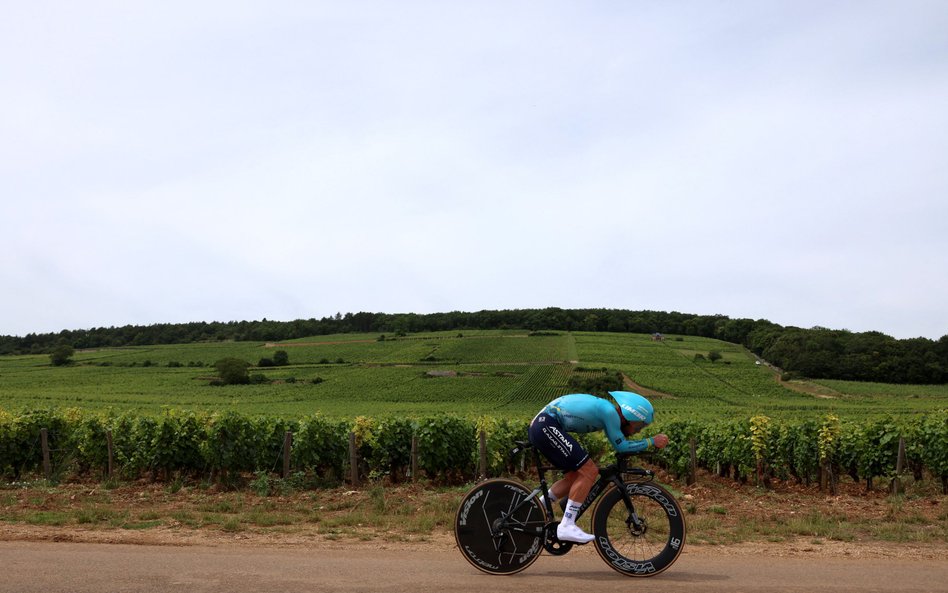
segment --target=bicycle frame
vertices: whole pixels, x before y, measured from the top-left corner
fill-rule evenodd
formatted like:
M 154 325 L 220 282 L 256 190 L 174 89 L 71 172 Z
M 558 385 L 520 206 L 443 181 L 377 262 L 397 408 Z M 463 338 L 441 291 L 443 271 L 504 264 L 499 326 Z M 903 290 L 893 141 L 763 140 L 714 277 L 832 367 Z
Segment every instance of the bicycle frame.
M 516 447 L 511 453 L 511 458 L 527 448 L 532 451 L 539 479 L 539 485 L 506 515 L 502 516 L 492 528 L 497 531 L 504 528 L 541 535 L 554 523 L 555 516 L 549 493 L 549 489 L 546 478 L 546 471 L 553 471 L 559 469 L 551 465 L 544 465 L 540 452 L 530 443 L 518 442 Z M 577 519 L 582 516 L 610 484 L 614 484 L 621 494 L 629 515 L 627 524 L 641 531 L 643 524 L 636 513 L 633 503 L 624 486 L 623 473 L 651 480 L 654 472 L 640 468 L 626 468 L 627 455 L 617 455 L 617 463 L 600 469 L 598 478 L 591 488 L 577 515 Z M 506 517 L 512 515 L 535 497 L 542 494 L 548 517 L 551 521 L 541 529 L 529 530 L 521 526 L 506 524 Z

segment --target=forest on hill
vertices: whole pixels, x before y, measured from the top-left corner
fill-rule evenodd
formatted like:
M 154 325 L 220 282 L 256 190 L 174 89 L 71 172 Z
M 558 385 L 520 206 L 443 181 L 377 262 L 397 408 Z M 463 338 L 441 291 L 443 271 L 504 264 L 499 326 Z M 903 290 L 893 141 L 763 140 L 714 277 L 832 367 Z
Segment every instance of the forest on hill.
M 282 341 L 314 336 L 353 332 L 404 335 L 421 332 L 485 329 L 521 329 L 533 331 L 579 331 L 676 334 L 712 338 L 743 345 L 762 358 L 793 375 L 812 378 L 919 384 L 942 384 L 948 382 L 948 334 L 935 341 L 927 338 L 897 339 L 880 332 L 855 332 L 817 327 L 807 329 L 776 324 L 767 320 L 733 319 L 723 315 L 699 315 L 675 312 L 637 311 L 614 309 L 574 309 L 546 308 L 422 314 L 350 313 L 315 319 L 206 322 L 94 328 L 21 336 L 0 336 L 0 355 L 49 353 L 62 344 L 78 349 L 219 341 Z

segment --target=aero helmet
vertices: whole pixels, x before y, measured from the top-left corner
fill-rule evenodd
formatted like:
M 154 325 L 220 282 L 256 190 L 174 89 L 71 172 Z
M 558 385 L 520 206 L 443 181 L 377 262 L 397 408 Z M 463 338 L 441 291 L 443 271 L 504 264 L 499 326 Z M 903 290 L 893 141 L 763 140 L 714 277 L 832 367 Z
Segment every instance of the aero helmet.
M 646 399 L 640 395 L 632 392 L 620 391 L 613 391 L 609 393 L 619 405 L 622 414 L 625 419 L 630 422 L 644 422 L 646 425 L 651 424 L 654 418 L 654 412 L 652 404 Z

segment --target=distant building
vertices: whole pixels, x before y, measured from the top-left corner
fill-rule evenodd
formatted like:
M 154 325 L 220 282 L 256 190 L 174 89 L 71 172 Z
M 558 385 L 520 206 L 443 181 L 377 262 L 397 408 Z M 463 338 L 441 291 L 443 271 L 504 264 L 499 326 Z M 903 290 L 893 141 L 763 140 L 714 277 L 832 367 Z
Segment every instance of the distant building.
M 652 334 L 652 340 L 655 341 L 664 341 L 665 337 L 660 333 L 656 332 Z

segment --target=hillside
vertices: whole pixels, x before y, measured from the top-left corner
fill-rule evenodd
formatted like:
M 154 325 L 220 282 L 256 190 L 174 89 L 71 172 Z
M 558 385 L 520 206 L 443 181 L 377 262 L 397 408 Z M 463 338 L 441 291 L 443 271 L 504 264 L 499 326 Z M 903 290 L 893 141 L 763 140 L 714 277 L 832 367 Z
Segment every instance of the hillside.
M 163 407 L 211 411 L 233 410 L 253 414 L 322 414 L 333 417 L 388 414 L 413 415 L 449 412 L 472 415 L 495 414 L 530 416 L 551 398 L 568 392 L 640 387 L 655 398 L 660 420 L 765 413 L 777 416 L 800 417 L 833 411 L 844 416 L 862 416 L 879 413 L 919 413 L 948 406 L 948 387 L 845 383 L 781 382 L 775 372 L 742 346 L 709 338 L 669 335 L 657 342 L 651 335 L 596 332 L 529 332 L 520 330 L 421 333 L 383 339 L 379 334 L 346 334 L 314 336 L 279 342 L 218 342 L 77 350 L 69 366 L 53 367 L 47 355 L 0 356 L 0 408 L 72 407 L 157 414 Z M 288 366 L 250 369 L 265 378 L 258 384 L 217 387 L 209 385 L 217 373 L 212 364 L 232 356 L 256 365 L 282 350 L 288 354 Z M 712 363 L 711 351 L 720 353 L 720 359 Z
M 538 309 L 419 314 L 349 313 L 317 320 L 202 322 L 65 330 L 58 333 L 30 334 L 22 337 L 0 336 L 0 355 L 51 353 L 62 346 L 83 349 L 110 347 L 145 346 L 221 341 L 273 342 L 336 334 L 366 333 L 403 335 L 430 332 L 464 332 L 521 328 L 532 331 L 636 333 L 645 334 L 660 333 L 717 339 L 741 345 L 794 375 L 814 378 L 916 384 L 948 384 L 948 335 L 936 341 L 925 338 L 898 340 L 879 332 L 854 332 L 816 327 L 808 329 L 781 326 L 764 319 L 733 319 L 726 316 L 611 309 Z

